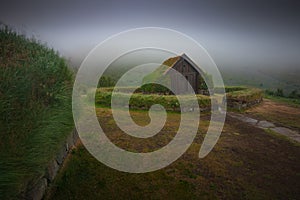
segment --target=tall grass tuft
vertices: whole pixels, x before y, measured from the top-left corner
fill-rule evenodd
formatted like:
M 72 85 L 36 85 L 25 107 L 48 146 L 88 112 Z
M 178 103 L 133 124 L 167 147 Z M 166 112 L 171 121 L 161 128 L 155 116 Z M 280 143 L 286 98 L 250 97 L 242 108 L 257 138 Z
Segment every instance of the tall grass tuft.
M 0 199 L 9 199 L 20 198 L 22 194 L 33 181 L 43 173 L 48 161 L 55 155 L 62 143 L 73 128 L 73 124 L 71 108 L 71 94 L 73 78 L 73 74 L 68 68 L 64 59 L 59 56 L 57 52 L 37 42 L 33 39 L 29 39 L 14 32 L 8 26 L 1 24 L 0 27 Z

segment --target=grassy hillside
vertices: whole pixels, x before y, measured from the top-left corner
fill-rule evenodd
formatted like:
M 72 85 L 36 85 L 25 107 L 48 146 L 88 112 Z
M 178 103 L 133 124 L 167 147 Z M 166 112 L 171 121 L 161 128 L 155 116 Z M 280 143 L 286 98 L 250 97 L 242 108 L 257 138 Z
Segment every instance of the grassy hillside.
M 244 68 L 246 67 L 236 68 L 220 68 L 221 73 L 225 84 L 228 85 L 243 85 L 255 87 L 263 89 L 273 90 L 277 90 L 277 88 L 282 89 L 285 95 L 287 95 L 294 90 L 299 90 L 300 86 L 300 82 L 299 78 L 300 68 L 284 66 L 280 68 L 278 67 L 269 68 L 259 67 L 252 67 Z
M 0 132 L 0 199 L 10 199 L 21 198 L 25 191 L 29 189 L 35 179 L 43 173 L 50 158 L 54 157 L 62 143 L 73 128 L 73 124 L 71 108 L 72 74 L 67 67 L 64 60 L 53 50 L 46 47 L 31 39 L 31 40 L 17 34 L 1 24 L 0 35 Z

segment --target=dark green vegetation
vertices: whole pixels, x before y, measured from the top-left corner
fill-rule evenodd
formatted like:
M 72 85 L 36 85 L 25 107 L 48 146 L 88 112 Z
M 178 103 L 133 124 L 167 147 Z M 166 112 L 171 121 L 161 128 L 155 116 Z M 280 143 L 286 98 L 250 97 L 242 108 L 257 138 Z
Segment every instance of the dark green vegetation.
M 67 67 L 64 60 L 55 52 L 32 39 L 30 40 L 15 33 L 5 26 L 1 25 L 0 36 L 0 131 L 0 199 L 8 199 L 21 198 L 25 191 L 29 189 L 35 181 L 44 171 L 49 160 L 53 158 L 72 129 L 73 124 L 71 108 L 72 74 Z
M 164 106 L 166 110 L 171 111 L 178 111 L 180 108 L 177 97 L 173 95 L 144 94 L 143 93 L 143 87 L 137 89 L 130 99 L 130 108 L 139 109 L 148 109 L 154 104 L 160 104 Z M 263 95 L 263 91 L 261 89 L 245 87 L 241 86 L 228 86 L 230 87 L 225 87 L 226 95 L 228 101 L 245 102 L 253 102 L 258 99 L 261 99 Z M 98 88 L 95 97 L 95 101 L 98 106 L 110 107 L 111 103 L 111 98 L 112 92 L 114 88 L 112 87 L 108 87 L 104 88 Z M 199 107 L 206 110 L 209 110 L 211 105 L 211 98 L 208 96 L 198 94 L 197 96 Z M 116 88 L 114 92 L 117 92 L 118 98 L 120 101 L 125 103 L 124 97 L 128 97 L 129 94 L 125 94 L 132 88 L 128 87 L 124 87 L 122 88 Z M 184 100 L 189 101 L 190 100 L 188 96 Z M 88 94 L 90 101 L 93 98 Z
M 113 80 L 110 76 L 102 76 L 99 81 L 98 86 L 99 87 L 111 87 L 115 86 L 116 82 L 117 81 Z
M 282 89 L 277 88 L 275 91 L 269 90 L 267 89 L 265 92 L 268 98 L 269 98 L 286 101 L 287 102 L 295 103 L 296 104 L 300 104 L 300 93 L 296 89 L 291 91 L 287 96 Z
M 154 104 L 161 104 L 166 110 L 170 111 L 174 111 L 180 109 L 180 106 L 177 97 L 173 95 L 164 95 L 150 94 L 134 93 L 130 98 L 129 104 L 130 108 L 139 109 L 148 109 Z M 110 107 L 111 105 L 111 100 L 112 92 L 101 88 L 97 90 L 97 92 L 95 96 L 95 101 L 97 105 L 102 106 Z M 211 103 L 210 97 L 202 95 L 197 95 L 198 103 L 200 108 L 209 108 Z M 117 98 L 119 103 L 124 103 L 124 107 L 127 102 L 123 99 L 126 97 L 128 98 L 130 94 L 126 94 L 125 92 L 118 92 L 117 94 L 116 92 Z M 183 95 L 183 100 L 188 104 L 189 101 L 191 101 L 191 97 L 188 96 L 184 97 Z M 121 90 L 123 89 L 118 89 Z
M 225 91 L 226 93 L 238 91 L 245 90 L 249 87 L 243 86 L 225 86 Z
M 198 153 L 209 123 L 209 114 L 202 114 L 199 129 L 194 142 L 185 154 L 172 164 L 165 168 L 157 171 L 143 174 L 134 174 L 119 172 L 104 165 L 91 156 L 85 148 L 81 145 L 72 152 L 65 166 L 59 174 L 49 191 L 47 199 L 176 199 L 299 199 L 300 195 L 299 190 L 299 167 L 300 148 L 286 140 L 249 125 L 230 117 L 226 119 L 225 127 L 217 144 L 209 155 L 203 159 L 198 159 Z M 113 143 L 122 148 L 134 152 L 148 152 L 166 145 L 172 138 L 179 125 L 180 113 L 168 113 L 168 118 L 165 126 L 162 131 L 155 136 L 148 139 L 133 138 L 123 133 L 117 126 L 112 117 L 111 110 L 107 108 L 97 108 L 96 110 L 99 121 L 106 134 Z M 144 111 L 132 111 L 131 116 L 136 123 L 144 125 L 149 123 L 148 113 Z M 299 118 L 292 118 L 293 122 L 299 122 Z

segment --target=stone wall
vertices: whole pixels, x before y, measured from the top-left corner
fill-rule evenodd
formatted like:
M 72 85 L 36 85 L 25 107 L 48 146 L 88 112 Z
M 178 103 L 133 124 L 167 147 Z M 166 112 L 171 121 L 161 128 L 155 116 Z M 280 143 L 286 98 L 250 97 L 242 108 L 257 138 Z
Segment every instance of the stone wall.
M 227 105 L 228 107 L 240 110 L 246 109 L 258 104 L 262 102 L 263 100 L 263 98 L 261 97 L 250 101 L 246 101 L 233 99 L 227 99 Z
M 33 185 L 27 187 L 31 189 L 28 189 L 25 195 L 25 199 L 35 200 L 39 200 L 42 199 L 48 186 L 54 179 L 57 174 L 58 171 L 61 167 L 64 161 L 68 154 L 71 150 L 76 144 L 79 138 L 76 129 L 74 129 L 68 137 L 62 146 L 61 149 L 53 159 L 49 161 L 49 165 L 45 167 L 45 171 L 43 175 L 39 178 L 36 181 Z

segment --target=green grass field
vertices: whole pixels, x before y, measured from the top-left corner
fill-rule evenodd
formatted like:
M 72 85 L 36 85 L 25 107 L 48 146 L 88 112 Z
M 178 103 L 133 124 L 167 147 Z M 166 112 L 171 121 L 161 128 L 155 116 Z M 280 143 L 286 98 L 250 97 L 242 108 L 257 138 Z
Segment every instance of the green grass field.
M 210 115 L 206 113 L 201 116 L 200 124 L 197 136 L 187 152 L 176 161 L 167 167 L 154 172 L 135 174 L 120 172 L 104 165 L 97 160 L 80 144 L 68 158 L 65 166 L 60 172 L 48 191 L 46 199 L 175 199 L 297 199 L 300 195 L 298 188 L 299 184 L 299 146 L 295 145 L 287 140 L 270 134 L 266 134 L 264 130 L 254 128 L 228 117 L 221 137 L 211 153 L 203 159 L 198 159 L 198 153 L 207 129 Z M 171 141 L 179 125 L 180 113 L 168 112 L 168 117 L 165 127 L 155 136 L 148 139 L 132 138 L 122 132 L 113 120 L 110 108 L 96 108 L 97 115 L 100 123 L 107 136 L 113 143 L 122 148 L 134 152 L 147 152 L 161 148 Z M 136 123 L 141 125 L 149 123 L 148 111 L 131 111 L 131 116 Z

